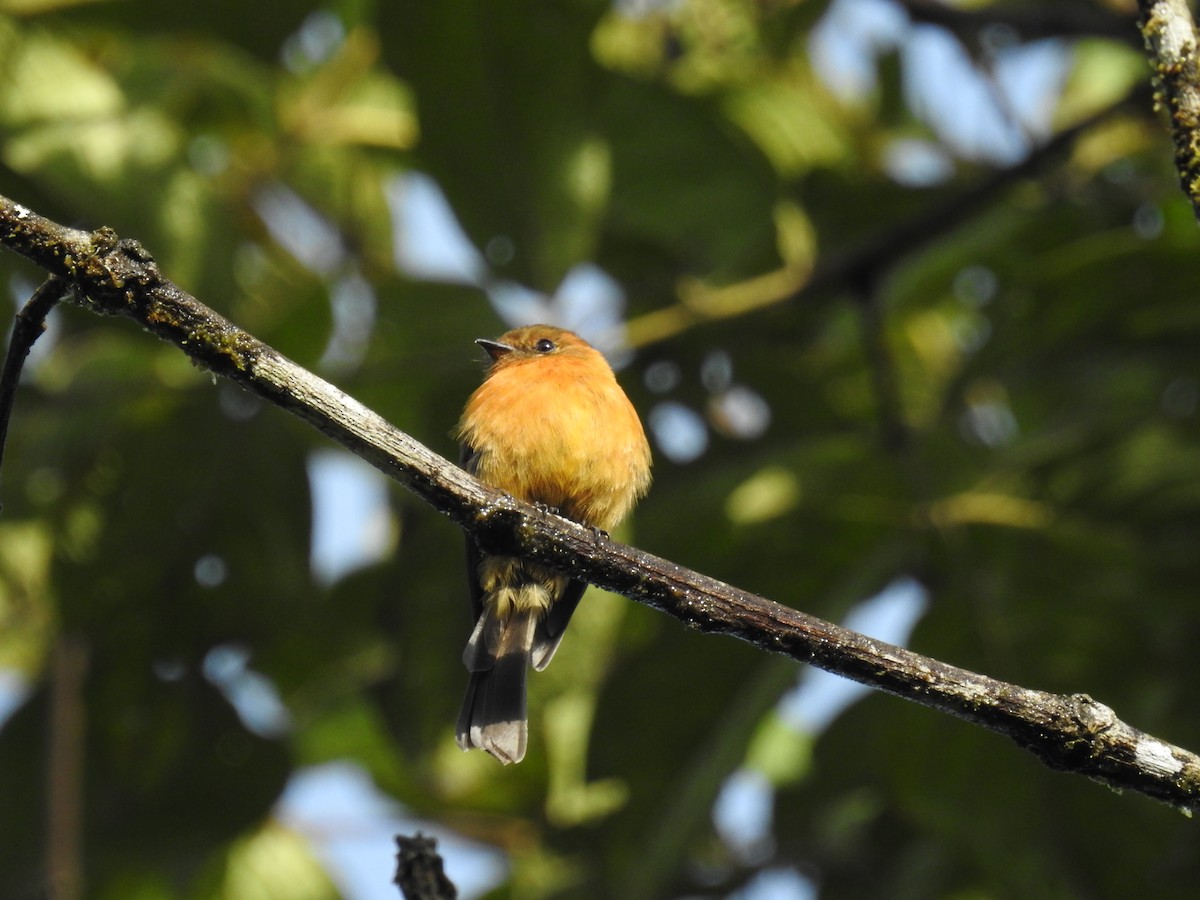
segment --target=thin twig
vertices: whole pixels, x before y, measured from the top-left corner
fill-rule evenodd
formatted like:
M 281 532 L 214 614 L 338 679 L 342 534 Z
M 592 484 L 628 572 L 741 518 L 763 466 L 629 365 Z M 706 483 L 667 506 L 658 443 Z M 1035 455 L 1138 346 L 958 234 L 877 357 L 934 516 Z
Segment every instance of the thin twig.
M 27 303 L 16 315 L 2 371 L 0 371 L 0 473 L 2 468 L 8 428 L 24 362 L 36 340 L 45 332 L 45 321 L 50 311 L 70 290 L 69 284 L 56 277 L 52 276 L 38 288 Z
M 975 40 L 982 31 L 999 26 L 1008 28 L 1027 41 L 1049 38 L 1075 38 L 1096 37 L 1134 43 L 1131 17 L 1105 10 L 1094 4 L 1062 0 L 1036 5 L 1007 5 L 995 4 L 984 8 L 952 5 L 936 0 L 898 0 L 914 21 L 938 25 L 960 36 L 964 41 Z
M 1006 735 L 1053 767 L 1082 774 L 1119 789 L 1132 789 L 1183 809 L 1200 809 L 1200 756 L 1143 733 L 1120 720 L 1112 710 L 1083 694 L 1057 695 L 1002 682 L 870 638 L 743 591 L 644 552 L 603 539 L 590 530 L 487 487 L 348 396 L 227 321 L 163 277 L 148 254 L 133 242 L 117 241 L 109 230 L 90 234 L 61 228 L 0 196 L 0 241 L 55 274 L 71 280 L 81 303 L 98 313 L 125 315 L 181 349 L 194 360 L 303 419 L 401 483 L 471 533 L 483 552 L 528 558 L 661 610 L 699 631 L 738 637 L 761 649 L 805 662 Z

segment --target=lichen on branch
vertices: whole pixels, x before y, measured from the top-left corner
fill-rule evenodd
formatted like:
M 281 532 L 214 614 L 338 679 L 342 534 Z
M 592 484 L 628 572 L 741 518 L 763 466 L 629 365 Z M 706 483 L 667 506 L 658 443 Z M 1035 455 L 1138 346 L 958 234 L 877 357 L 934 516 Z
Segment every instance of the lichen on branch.
M 1183 190 L 1191 202 L 1196 216 L 1200 221 L 1200 40 L 1192 12 L 1186 0 L 1139 0 L 1139 24 L 1154 73 L 1156 104 L 1167 109 L 1170 118 L 1173 136 L 1175 163 Z

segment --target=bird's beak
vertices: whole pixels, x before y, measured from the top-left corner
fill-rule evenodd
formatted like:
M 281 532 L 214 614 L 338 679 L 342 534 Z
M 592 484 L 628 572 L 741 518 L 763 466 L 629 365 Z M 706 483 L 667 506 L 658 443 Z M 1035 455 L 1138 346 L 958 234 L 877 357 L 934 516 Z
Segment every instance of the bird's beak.
M 478 339 L 474 341 L 486 351 L 493 361 L 497 361 L 507 354 L 514 352 L 515 348 L 513 346 L 497 341 L 486 339 Z

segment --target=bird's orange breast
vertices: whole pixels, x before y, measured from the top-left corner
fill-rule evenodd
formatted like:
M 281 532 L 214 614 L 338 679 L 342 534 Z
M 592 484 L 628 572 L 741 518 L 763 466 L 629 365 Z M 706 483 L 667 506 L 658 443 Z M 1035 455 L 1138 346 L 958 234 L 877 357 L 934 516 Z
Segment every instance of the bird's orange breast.
M 459 438 L 478 454 L 474 472 L 482 481 L 530 502 L 539 502 L 555 508 L 569 518 L 607 530 L 615 527 L 649 486 L 650 452 L 638 416 L 601 356 L 589 348 L 588 355 L 535 358 L 496 367 L 468 402 L 459 429 Z

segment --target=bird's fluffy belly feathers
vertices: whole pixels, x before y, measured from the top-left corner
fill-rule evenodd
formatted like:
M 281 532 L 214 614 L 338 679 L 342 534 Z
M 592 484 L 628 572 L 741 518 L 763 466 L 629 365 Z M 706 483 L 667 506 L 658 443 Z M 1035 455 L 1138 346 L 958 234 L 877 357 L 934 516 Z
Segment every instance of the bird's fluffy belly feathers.
M 593 377 L 585 387 L 581 372 L 572 373 L 572 366 L 560 365 L 560 378 L 536 380 L 522 377 L 521 366 L 517 364 L 491 374 L 488 392 L 474 395 L 467 419 L 475 426 L 462 436 L 471 447 L 484 448 L 476 462 L 476 474 L 482 481 L 528 501 L 542 503 L 579 522 L 604 529 L 615 527 L 644 489 L 649 477 L 645 447 L 630 446 L 627 436 L 630 421 L 639 433 L 642 429 L 633 408 L 612 376 L 597 386 Z

